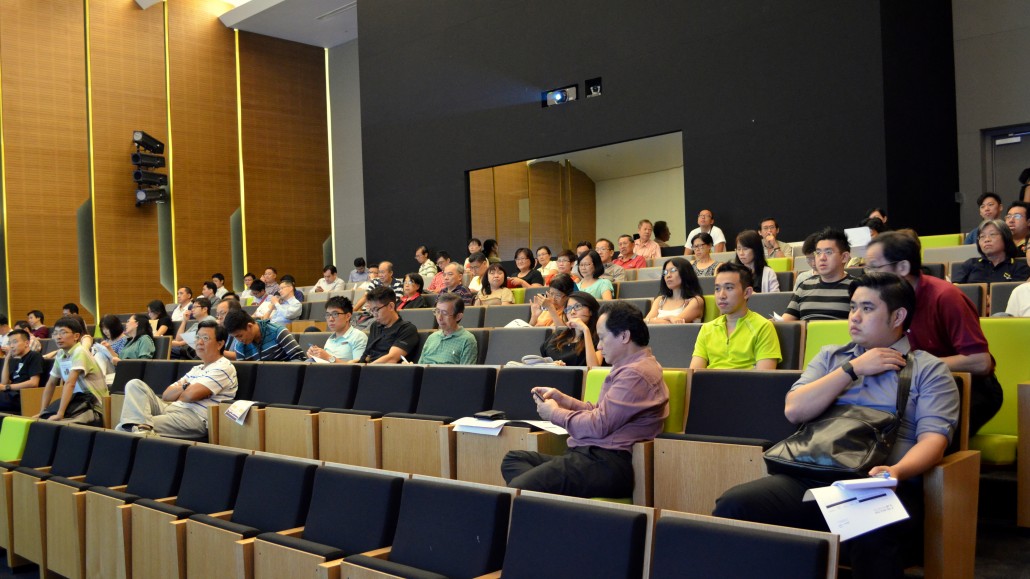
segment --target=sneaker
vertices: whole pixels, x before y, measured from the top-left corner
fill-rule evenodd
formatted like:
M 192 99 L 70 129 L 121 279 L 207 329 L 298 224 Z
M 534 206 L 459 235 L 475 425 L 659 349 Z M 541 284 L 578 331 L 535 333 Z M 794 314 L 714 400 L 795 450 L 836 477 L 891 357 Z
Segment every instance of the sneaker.
M 132 427 L 130 432 L 139 436 L 146 437 L 152 436 L 156 436 L 152 426 L 146 425 L 136 425 Z

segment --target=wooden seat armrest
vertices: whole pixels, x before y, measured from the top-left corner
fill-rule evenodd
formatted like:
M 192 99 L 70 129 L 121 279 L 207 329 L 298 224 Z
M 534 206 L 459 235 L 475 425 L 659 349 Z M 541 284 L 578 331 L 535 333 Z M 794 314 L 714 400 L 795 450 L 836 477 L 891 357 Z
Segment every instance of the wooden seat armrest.
M 634 471 L 634 479 L 633 504 L 643 506 L 653 506 L 654 440 L 635 443 L 632 448 L 632 464 Z
M 304 527 L 295 527 L 297 528 L 289 529 L 277 532 L 277 534 L 296 538 L 301 537 L 303 533 Z
M 494 572 L 479 576 L 474 579 L 500 579 L 503 571 L 499 570 Z
M 208 515 L 214 518 L 225 520 L 229 520 L 232 515 L 233 511 L 229 510 L 230 511 L 225 511 L 216 513 L 212 513 Z
M 167 497 L 163 498 L 155 499 L 155 502 L 171 505 L 175 505 L 177 497 L 173 496 L 174 497 Z
M 81 482 L 85 480 L 86 476 L 87 475 L 78 475 L 74 476 L 66 477 L 66 478 L 71 481 Z
M 108 486 L 109 490 L 110 490 L 118 492 L 125 492 L 127 485 L 117 485 L 119 486 L 109 487 Z
M 363 555 L 379 559 L 388 560 L 392 547 L 389 546 L 362 553 Z
M 13 459 L 15 460 L 6 461 L 9 462 L 11 464 L 16 466 L 20 466 L 20 460 L 22 459 Z
M 51 471 L 52 467 L 50 466 L 42 466 L 35 469 L 33 469 L 41 472 L 48 473 Z

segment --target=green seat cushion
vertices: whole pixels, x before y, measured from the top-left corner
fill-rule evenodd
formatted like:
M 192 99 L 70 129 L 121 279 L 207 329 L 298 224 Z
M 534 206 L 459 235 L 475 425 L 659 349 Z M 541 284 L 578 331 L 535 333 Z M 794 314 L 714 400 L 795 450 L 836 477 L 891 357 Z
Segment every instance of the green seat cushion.
M 981 452 L 981 461 L 986 464 L 997 465 L 1010 465 L 1016 462 L 1018 436 L 1014 436 L 998 434 L 981 434 L 970 438 L 970 450 L 977 450 Z

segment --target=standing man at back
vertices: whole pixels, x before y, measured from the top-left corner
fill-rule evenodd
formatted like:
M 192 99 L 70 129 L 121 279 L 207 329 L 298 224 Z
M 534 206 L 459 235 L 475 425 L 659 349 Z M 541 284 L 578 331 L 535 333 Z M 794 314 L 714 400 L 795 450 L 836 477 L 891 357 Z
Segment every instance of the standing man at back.
M 854 280 L 846 271 L 845 267 L 850 257 L 850 245 L 845 234 L 839 230 L 827 228 L 817 236 L 815 251 L 815 268 L 816 274 L 799 285 L 782 317 L 784 321 L 830 319 L 847 319 L 849 314 L 849 289 Z

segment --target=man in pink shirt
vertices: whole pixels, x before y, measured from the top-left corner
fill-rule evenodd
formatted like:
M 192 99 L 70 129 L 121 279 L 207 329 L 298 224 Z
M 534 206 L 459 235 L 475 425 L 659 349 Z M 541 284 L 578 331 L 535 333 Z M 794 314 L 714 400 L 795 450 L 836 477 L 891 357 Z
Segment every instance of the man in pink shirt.
M 656 259 L 661 257 L 661 247 L 652 239 L 653 225 L 649 220 L 643 219 L 638 224 L 638 230 L 639 238 L 635 242 L 635 253 L 645 259 Z
M 612 262 L 620 266 L 624 269 L 629 269 L 642 268 L 646 267 L 646 260 L 642 257 L 634 253 L 634 241 L 631 235 L 623 235 L 618 238 L 618 246 L 621 253 Z
M 599 346 L 612 369 L 602 386 L 596 405 L 568 396 L 553 388 L 537 387 L 532 390 L 540 417 L 569 431 L 568 452 L 558 457 L 527 451 L 510 451 L 504 458 L 500 469 L 508 487 L 581 497 L 624 497 L 632 495 L 634 484 L 631 449 L 635 442 L 652 440 L 661 432 L 668 413 L 669 390 L 664 382 L 662 369 L 648 348 L 649 333 L 640 310 L 627 303 L 609 300 L 602 305 L 597 323 Z

